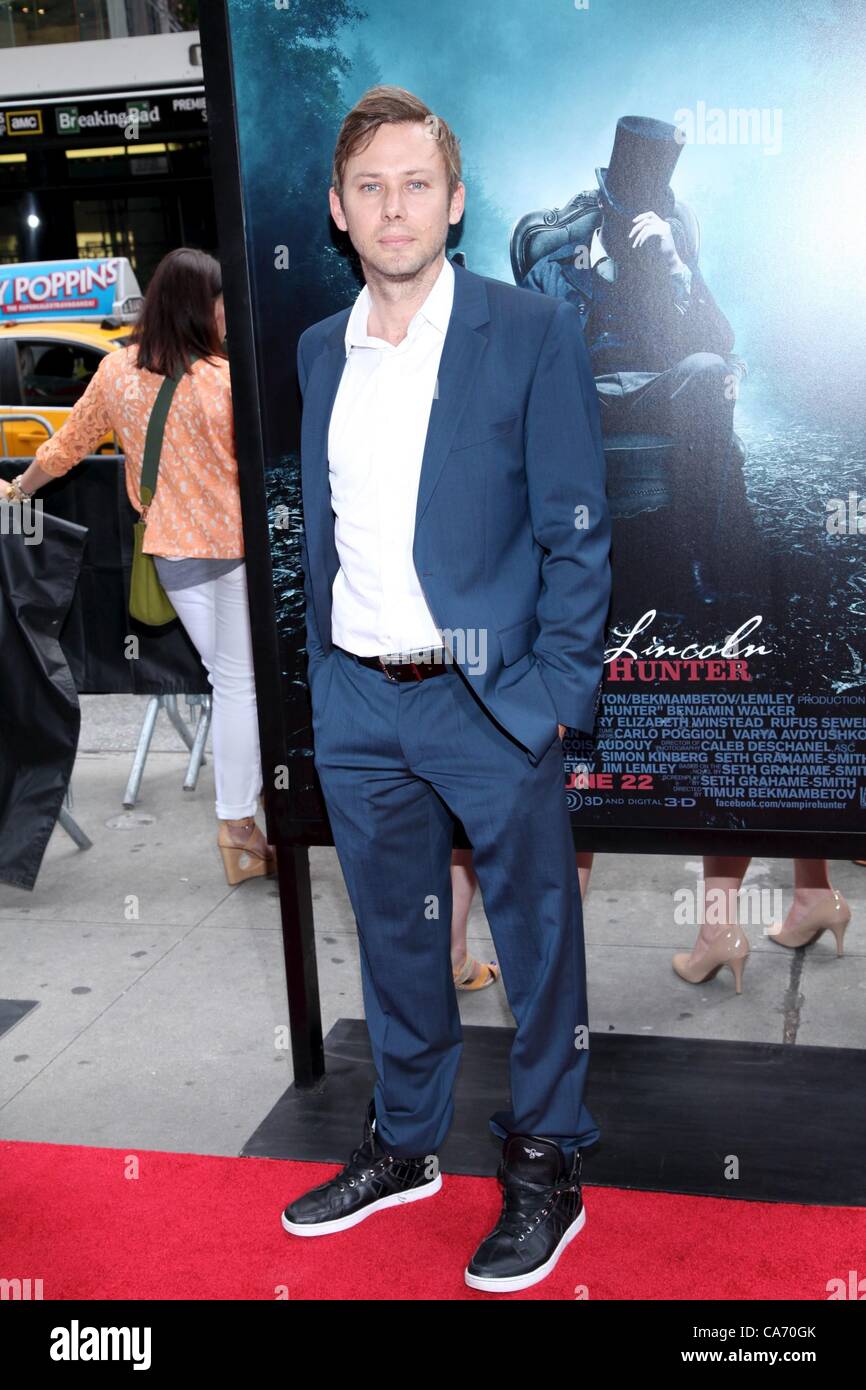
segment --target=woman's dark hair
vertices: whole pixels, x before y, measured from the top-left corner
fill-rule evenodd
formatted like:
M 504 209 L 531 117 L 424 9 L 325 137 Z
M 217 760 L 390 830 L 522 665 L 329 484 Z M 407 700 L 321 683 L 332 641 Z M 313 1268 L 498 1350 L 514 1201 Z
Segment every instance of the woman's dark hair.
M 177 376 L 189 369 L 192 352 L 204 358 L 225 358 L 214 319 L 214 301 L 222 291 L 221 271 L 218 261 L 203 250 L 182 246 L 167 253 L 156 267 L 145 294 L 143 307 L 126 345 L 137 345 L 136 367 L 167 376 Z

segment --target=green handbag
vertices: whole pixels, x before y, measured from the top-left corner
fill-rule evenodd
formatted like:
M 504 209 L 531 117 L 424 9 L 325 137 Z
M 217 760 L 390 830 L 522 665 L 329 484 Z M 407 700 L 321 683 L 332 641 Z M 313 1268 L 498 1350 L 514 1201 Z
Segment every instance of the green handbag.
M 160 581 L 152 555 L 143 551 L 147 514 L 156 486 L 165 425 L 174 392 L 180 380 L 181 376 L 165 378 L 158 392 L 148 420 L 140 485 L 141 517 L 134 525 L 133 533 L 134 546 L 130 580 L 129 607 L 130 616 L 147 625 L 158 626 L 166 624 L 178 615 Z M 199 354 L 191 354 L 190 365 L 199 358 Z

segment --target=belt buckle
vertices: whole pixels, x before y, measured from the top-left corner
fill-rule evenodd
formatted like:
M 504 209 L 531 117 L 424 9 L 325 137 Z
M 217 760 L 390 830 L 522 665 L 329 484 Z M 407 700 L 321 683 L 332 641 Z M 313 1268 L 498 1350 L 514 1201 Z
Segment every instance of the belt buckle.
M 389 671 L 388 666 L 394 663 L 386 663 L 380 655 L 377 659 L 378 659 L 380 666 L 386 677 L 388 679 L 393 683 L 399 683 L 398 678 Z

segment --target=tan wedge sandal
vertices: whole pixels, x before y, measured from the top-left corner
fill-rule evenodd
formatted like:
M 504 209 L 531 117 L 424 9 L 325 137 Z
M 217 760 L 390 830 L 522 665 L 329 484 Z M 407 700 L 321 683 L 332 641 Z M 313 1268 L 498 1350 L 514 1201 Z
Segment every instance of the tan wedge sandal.
M 276 859 L 273 847 L 268 844 L 263 833 L 256 823 L 253 816 L 238 821 L 220 820 L 217 844 L 221 854 L 228 884 L 232 886 L 248 878 L 276 873 Z
M 453 977 L 456 988 L 468 991 L 476 991 L 487 987 L 499 980 L 501 974 L 500 967 L 494 962 L 480 962 L 467 954 L 462 967 L 457 971 L 453 971 Z M 479 972 L 474 980 L 472 976 L 477 966 Z

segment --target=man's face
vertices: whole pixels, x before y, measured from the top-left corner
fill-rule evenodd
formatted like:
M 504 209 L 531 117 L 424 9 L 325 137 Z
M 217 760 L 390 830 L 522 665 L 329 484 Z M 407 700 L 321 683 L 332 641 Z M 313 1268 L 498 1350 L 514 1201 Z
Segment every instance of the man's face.
M 342 204 L 332 187 L 329 191 L 331 213 L 340 229 L 348 232 L 369 280 L 371 270 L 392 282 L 411 281 L 443 252 L 450 225 L 458 223 L 463 212 L 465 188 L 460 182 L 449 204 L 446 163 L 437 141 L 429 132 L 436 126 L 419 121 L 381 125 L 365 149 L 349 157 L 344 174 Z

